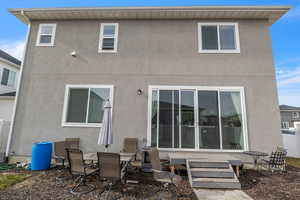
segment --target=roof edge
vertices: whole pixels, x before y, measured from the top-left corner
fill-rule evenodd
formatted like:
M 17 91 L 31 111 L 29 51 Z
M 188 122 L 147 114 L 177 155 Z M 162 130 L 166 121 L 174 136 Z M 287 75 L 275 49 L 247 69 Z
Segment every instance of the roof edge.
M 276 5 L 278 6 L 157 6 L 145 7 L 147 6 L 141 7 L 125 7 L 127 6 L 121 7 L 60 7 L 38 8 L 8 8 L 9 13 L 10 12 L 27 11 L 49 11 L 54 10 L 52 11 L 67 10 L 172 10 L 172 9 L 176 10 L 180 9 L 187 10 L 191 10 L 195 9 L 200 10 L 205 10 L 205 9 L 209 10 L 213 9 L 222 10 L 232 10 L 230 9 L 238 10 L 240 9 L 251 10 L 257 9 L 262 10 L 288 10 L 292 8 L 292 6 L 280 5 Z
M 162 16 L 156 12 L 173 12 L 173 14 L 178 16 L 178 19 L 183 18 L 177 13 L 185 12 L 183 13 L 196 12 L 216 12 L 221 19 L 223 15 L 219 13 L 228 12 L 251 12 L 262 13 L 266 15 L 265 19 L 269 19 L 271 23 L 275 22 L 278 19 L 283 15 L 290 9 L 293 7 L 289 6 L 164 6 L 162 7 L 159 6 L 155 7 L 63 7 L 41 8 L 9 8 L 8 11 L 14 15 L 24 23 L 29 24 L 31 20 L 35 20 L 34 15 L 40 12 L 47 13 L 47 17 L 44 16 L 43 20 L 60 19 L 61 13 L 70 15 L 68 19 L 72 19 L 71 15 L 75 13 L 82 12 L 103 12 L 100 17 L 94 17 L 96 18 L 107 19 L 111 16 L 111 19 L 127 19 L 122 14 L 126 13 L 135 16 L 139 16 L 139 19 L 145 19 L 150 17 L 146 14 L 142 14 L 141 10 L 142 11 L 147 11 L 152 12 L 156 20 Z M 114 15 L 108 11 L 110 11 L 118 14 Z M 118 12 L 122 12 L 121 16 Z

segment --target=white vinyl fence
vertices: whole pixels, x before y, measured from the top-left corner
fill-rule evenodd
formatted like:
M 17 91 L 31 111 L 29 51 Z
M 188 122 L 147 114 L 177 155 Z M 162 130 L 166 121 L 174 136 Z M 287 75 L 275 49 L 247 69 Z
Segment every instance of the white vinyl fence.
M 284 148 L 286 148 L 288 153 L 287 155 L 291 157 L 296 157 L 300 158 L 300 124 L 298 123 L 299 124 L 295 124 L 295 128 L 296 127 L 294 131 L 282 131 L 283 144 Z
M 6 147 L 8 136 L 9 131 L 10 127 L 10 123 L 11 122 L 7 121 L 0 119 L 0 154 L 5 152 L 6 148 Z

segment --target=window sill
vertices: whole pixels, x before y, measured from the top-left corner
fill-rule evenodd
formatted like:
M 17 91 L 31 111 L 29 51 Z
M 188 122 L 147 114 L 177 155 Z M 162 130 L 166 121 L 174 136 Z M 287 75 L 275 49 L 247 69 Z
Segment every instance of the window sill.
M 63 122 L 62 127 L 78 127 L 93 128 L 98 128 L 102 127 L 102 123 L 99 124 L 95 123 L 86 124 L 82 123 L 64 123 Z
M 219 50 L 221 51 L 217 50 L 199 50 L 198 53 L 211 54 L 239 54 L 240 52 L 240 50 Z
M 224 150 L 218 149 L 181 149 L 165 148 L 159 148 L 157 149 L 161 151 L 172 152 L 203 152 L 203 153 L 205 152 L 210 153 L 208 152 L 214 153 L 212 152 L 219 153 L 217 152 L 222 153 L 222 152 L 225 153 L 241 153 L 248 150 L 243 149 L 235 150 L 230 150 L 226 149 L 228 150 L 222 149 Z
M 54 47 L 56 45 L 52 44 L 36 44 L 37 47 Z
M 98 53 L 117 53 L 117 50 L 99 50 Z

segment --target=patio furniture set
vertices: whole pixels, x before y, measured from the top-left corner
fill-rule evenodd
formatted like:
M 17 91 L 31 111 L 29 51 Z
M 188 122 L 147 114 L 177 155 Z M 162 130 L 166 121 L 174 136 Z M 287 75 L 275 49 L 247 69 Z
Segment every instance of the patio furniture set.
M 117 183 L 127 184 L 126 175 L 129 166 L 137 167 L 134 165 L 130 165 L 136 161 L 136 157 L 138 149 L 138 138 L 124 138 L 124 149 L 119 153 L 100 152 L 90 153 L 84 153 L 79 149 L 80 138 L 66 138 L 65 141 L 54 142 L 54 158 L 59 169 L 68 169 L 76 184 L 70 191 L 73 194 L 82 194 L 90 192 L 95 189 L 95 185 L 89 184 L 87 182 L 87 178 L 93 176 L 97 176 L 100 181 L 109 181 L 109 183 L 105 190 L 110 191 L 111 187 Z M 163 171 L 163 164 L 160 159 L 158 150 L 156 148 L 152 148 L 149 152 L 149 157 L 152 168 L 153 176 L 154 180 L 164 183 L 164 190 L 168 190 L 170 185 L 177 186 L 181 180 L 181 177 L 168 171 Z M 66 167 L 66 162 L 68 163 L 68 167 Z
M 66 138 L 65 141 L 54 142 L 54 150 L 56 163 L 61 164 L 60 167 L 64 169 L 68 169 L 70 173 L 75 181 L 76 185 L 69 191 L 74 194 L 80 194 L 87 193 L 94 190 L 95 186 L 87 183 L 87 178 L 91 176 L 97 176 L 99 180 L 109 182 L 105 190 L 110 191 L 111 187 L 117 183 L 127 184 L 126 176 L 129 165 L 136 168 L 136 157 L 138 150 L 138 138 L 125 138 L 124 141 L 123 150 L 119 153 L 98 152 L 90 153 L 84 153 L 79 149 L 80 138 Z M 147 152 L 154 180 L 163 183 L 164 190 L 172 190 L 172 188 L 176 188 L 182 179 L 179 175 L 175 174 L 175 170 L 179 170 L 178 166 L 183 166 L 188 158 L 180 158 L 175 156 L 169 155 L 170 161 L 162 161 L 159 157 L 159 151 L 155 148 L 148 148 Z M 244 152 L 244 154 L 252 156 L 253 158 L 255 168 L 259 170 L 259 166 L 267 166 L 267 168 L 273 170 L 277 168 L 285 171 L 285 164 L 286 150 L 279 148 L 276 151 L 271 153 L 269 160 L 259 159 L 268 155 L 268 154 L 262 152 L 252 151 Z M 230 160 L 229 163 L 235 170 L 237 177 L 240 175 L 240 169 L 243 165 L 242 161 L 238 160 Z M 64 166 L 67 160 L 68 167 Z

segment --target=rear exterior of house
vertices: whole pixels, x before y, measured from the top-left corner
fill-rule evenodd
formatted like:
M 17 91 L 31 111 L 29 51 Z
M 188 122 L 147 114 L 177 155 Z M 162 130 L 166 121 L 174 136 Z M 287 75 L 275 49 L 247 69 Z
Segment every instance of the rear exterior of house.
M 104 100 L 109 99 L 112 105 L 114 143 L 109 150 L 116 152 L 121 151 L 124 137 L 138 137 L 141 145 L 144 140 L 149 145 L 158 147 L 163 156 L 173 151 L 184 155 L 199 154 L 223 156 L 227 155 L 240 156 L 244 150 L 256 150 L 269 152 L 282 143 L 280 135 L 280 122 L 275 75 L 269 29 L 272 24 L 287 11 L 287 7 L 158 7 L 156 8 L 73 8 L 51 9 L 13 9 L 9 11 L 26 23 L 30 25 L 20 88 L 12 132 L 7 150 L 17 156 L 31 156 L 31 143 L 39 141 L 58 141 L 68 137 L 80 137 L 82 151 L 87 152 L 103 151 L 103 147 L 97 145 L 103 111 L 102 106 Z

